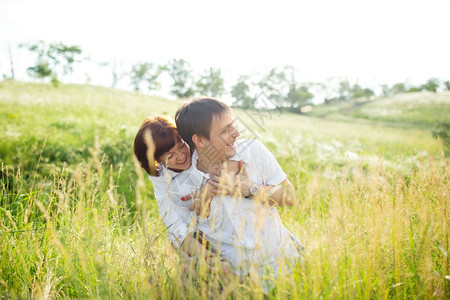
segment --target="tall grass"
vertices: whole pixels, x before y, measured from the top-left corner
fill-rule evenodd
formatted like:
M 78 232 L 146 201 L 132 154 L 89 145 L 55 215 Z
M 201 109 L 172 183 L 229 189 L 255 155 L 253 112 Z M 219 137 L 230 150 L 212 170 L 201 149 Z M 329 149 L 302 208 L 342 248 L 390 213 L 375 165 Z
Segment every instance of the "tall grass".
M 405 298 L 446 299 L 450 297 L 450 274 L 448 262 L 449 179 L 450 171 L 448 160 L 439 151 L 438 144 L 423 131 L 385 130 L 368 126 L 325 122 L 285 115 L 286 124 L 268 120 L 265 133 L 260 138 L 271 149 L 296 188 L 297 203 L 292 208 L 279 208 L 284 225 L 304 243 L 309 252 L 303 264 L 299 264 L 290 275 L 279 278 L 268 298 L 281 299 L 353 298 L 366 299 Z M 203 264 L 187 264 L 170 244 L 146 178 L 125 150 L 114 163 L 109 158 L 115 147 L 107 141 L 120 140 L 120 131 L 113 134 L 101 129 L 92 133 L 92 142 L 77 146 L 77 141 L 68 140 L 74 150 L 74 161 L 66 163 L 48 159 L 56 144 L 51 133 L 48 138 L 10 125 L 9 131 L 17 130 L 25 142 L 35 136 L 32 164 L 15 164 L 9 151 L 2 152 L 0 214 L 0 298 L 93 298 L 192 299 L 241 298 L 260 299 L 264 297 L 259 288 L 248 280 L 227 279 L 223 272 L 210 272 Z M 30 144 L 2 141 L 2 148 L 25 151 Z M 116 114 L 114 118 L 125 119 L 136 107 L 130 104 L 131 108 L 124 110 L 124 115 Z M 93 116 L 85 119 L 87 129 L 92 129 L 88 124 L 104 122 Z M 133 116 L 136 127 L 143 118 Z M 17 153 L 23 161 L 27 153 Z M 132 192 L 125 194 L 123 184 Z M 368 141 L 363 138 L 368 135 L 374 139 Z M 66 152 L 62 143 L 59 151 Z M 44 125 L 37 123 L 37 131 Z M 123 141 L 131 140 L 127 134 Z M 349 151 L 359 156 L 350 156 Z
M 20 170 L 2 170 L 6 173 L 15 171 L 9 183 L 2 181 L 2 193 L 0 215 L 1 254 L 0 259 L 0 294 L 5 297 L 38 298 L 70 297 L 79 298 L 196 298 L 226 296 L 259 298 L 263 295 L 255 288 L 234 280 L 232 291 L 220 286 L 214 276 L 200 268 L 196 272 L 186 273 L 177 254 L 169 245 L 163 225 L 155 212 L 154 204 L 141 197 L 146 184 L 140 170 L 135 170 L 139 176 L 135 212 L 131 213 L 120 199 L 113 178 L 104 183 L 100 175 L 104 169 L 96 151 L 89 162 L 79 164 L 73 174 L 55 175 L 50 186 L 36 185 L 34 190 L 25 190 Z M 450 289 L 448 262 L 448 213 L 449 169 L 444 160 L 424 160 L 424 168 L 416 171 L 407 178 L 376 165 L 367 172 L 361 171 L 360 176 L 349 178 L 344 170 L 337 181 L 324 178 L 318 169 L 310 182 L 296 182 L 298 203 L 292 208 L 281 210 L 283 221 L 290 230 L 304 242 L 310 253 L 305 264 L 299 266 L 291 275 L 281 278 L 269 296 L 278 299 L 321 298 L 448 298 Z

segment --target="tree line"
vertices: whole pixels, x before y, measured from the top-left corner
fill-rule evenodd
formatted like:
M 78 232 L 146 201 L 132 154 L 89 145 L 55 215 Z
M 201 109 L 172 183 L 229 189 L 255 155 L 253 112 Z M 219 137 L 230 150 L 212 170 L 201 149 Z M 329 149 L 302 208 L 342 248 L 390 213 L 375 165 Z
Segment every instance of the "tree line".
M 374 96 L 382 96 L 388 97 L 402 93 L 426 91 L 435 92 L 442 90 L 450 90 L 450 81 L 443 81 L 436 78 L 431 78 L 423 84 L 418 86 L 413 86 L 406 83 L 397 83 L 390 86 L 386 84 L 380 86 L 381 91 L 376 95 L 374 90 L 356 83 L 351 83 L 348 79 L 335 77 L 328 79 L 325 83 L 309 82 L 298 82 L 295 77 L 295 70 L 293 66 L 276 67 L 263 74 L 255 76 L 245 75 L 240 76 L 228 91 L 226 91 L 221 69 L 212 67 L 195 76 L 190 63 L 183 59 L 174 59 L 162 65 L 150 62 L 137 62 L 127 68 L 123 68 L 114 63 L 103 62 L 97 64 L 109 69 L 112 76 L 111 87 L 116 87 L 119 81 L 128 78 L 130 87 L 137 92 L 144 91 L 158 91 L 161 87 L 160 77 L 165 72 L 171 80 L 170 93 L 178 98 L 184 98 L 199 95 L 207 95 L 219 98 L 227 92 L 232 96 L 233 100 L 233 106 L 243 108 L 258 107 L 258 100 L 261 95 L 270 100 L 270 108 L 280 108 L 301 114 L 301 107 L 312 103 L 313 98 L 320 97 L 326 104 L 335 101 L 347 101 L 352 99 L 361 98 L 369 99 Z M 83 56 L 82 48 L 75 45 L 67 45 L 63 43 L 47 43 L 43 41 L 19 43 L 18 48 L 25 49 L 34 55 L 34 63 L 27 68 L 27 75 L 37 79 L 49 80 L 54 86 L 58 86 L 64 77 L 73 73 L 76 66 L 89 59 Z M 12 53 L 9 47 L 11 76 L 4 75 L 4 78 L 14 78 L 14 67 Z

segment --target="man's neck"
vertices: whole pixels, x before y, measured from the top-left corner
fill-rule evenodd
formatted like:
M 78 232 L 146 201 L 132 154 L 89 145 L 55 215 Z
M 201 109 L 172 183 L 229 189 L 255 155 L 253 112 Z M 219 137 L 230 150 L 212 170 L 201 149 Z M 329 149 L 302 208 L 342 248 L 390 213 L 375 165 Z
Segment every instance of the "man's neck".
M 213 159 L 205 153 L 203 152 L 198 151 L 197 169 L 205 173 L 211 174 L 212 173 L 216 171 L 226 159 L 225 155 L 222 156 L 217 158 Z

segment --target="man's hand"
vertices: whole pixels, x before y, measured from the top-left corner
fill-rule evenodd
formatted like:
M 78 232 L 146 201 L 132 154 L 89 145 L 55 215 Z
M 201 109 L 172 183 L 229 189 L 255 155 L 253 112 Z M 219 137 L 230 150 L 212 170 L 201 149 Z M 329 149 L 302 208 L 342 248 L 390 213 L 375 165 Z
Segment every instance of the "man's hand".
M 214 174 L 211 174 L 212 185 L 213 184 L 217 190 L 217 193 L 221 194 L 230 195 L 234 195 L 238 194 L 238 196 L 249 197 L 249 190 L 253 183 L 249 178 L 244 164 L 242 160 L 238 162 L 236 161 L 229 161 L 224 163 L 219 171 Z
M 249 190 L 253 183 L 249 178 L 242 160 L 238 162 L 234 161 L 230 161 L 216 174 L 211 176 L 212 183 L 216 188 L 218 194 L 236 195 L 246 197 L 250 196 L 250 192 Z M 259 191 L 257 196 L 255 197 L 257 201 L 271 205 L 275 204 L 279 206 L 292 206 L 295 202 L 295 192 L 294 188 L 287 178 L 284 181 L 277 185 L 263 186 L 265 185 L 258 184 Z

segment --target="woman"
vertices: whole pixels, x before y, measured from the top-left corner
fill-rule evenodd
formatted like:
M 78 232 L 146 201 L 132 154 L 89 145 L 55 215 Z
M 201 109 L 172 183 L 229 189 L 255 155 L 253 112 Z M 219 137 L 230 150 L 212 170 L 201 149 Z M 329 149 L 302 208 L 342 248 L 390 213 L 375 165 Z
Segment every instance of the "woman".
M 195 214 L 191 212 L 189 208 L 193 200 L 181 201 L 181 196 L 176 202 L 170 199 L 170 187 L 173 179 L 191 167 L 191 155 L 189 147 L 180 137 L 173 121 L 167 117 L 163 116 L 155 116 L 144 120 L 134 140 L 134 153 L 142 168 L 150 175 L 149 177 L 153 184 L 155 196 L 160 214 L 167 229 L 169 238 L 174 245 L 180 248 L 189 255 L 192 256 L 202 253 L 203 245 L 189 233 L 189 227 L 195 219 Z M 212 188 L 209 192 L 212 198 Z

